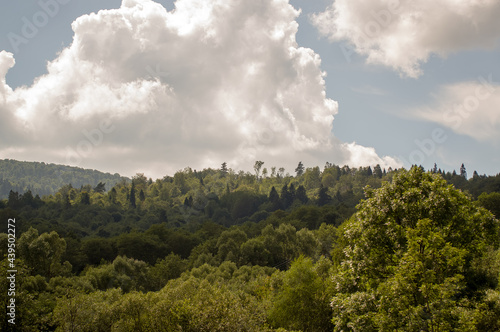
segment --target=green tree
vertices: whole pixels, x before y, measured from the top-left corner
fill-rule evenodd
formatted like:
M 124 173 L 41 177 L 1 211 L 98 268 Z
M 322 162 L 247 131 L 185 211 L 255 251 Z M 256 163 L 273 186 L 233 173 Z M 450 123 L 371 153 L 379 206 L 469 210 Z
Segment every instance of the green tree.
M 492 212 L 496 217 L 497 219 L 500 218 L 500 193 L 496 192 L 492 192 L 494 193 L 482 193 L 478 198 L 478 204 Z
M 144 202 L 146 198 L 143 189 L 141 189 L 139 195 L 139 200 L 142 202 Z
M 271 211 L 274 211 L 279 209 L 282 207 L 279 195 L 276 190 L 274 186 L 273 186 L 270 191 L 269 196 L 268 198 L 270 203 L 272 204 L 271 207 Z
M 332 174 L 331 173 L 327 173 L 322 175 L 321 185 L 328 188 L 335 186 L 336 180 Z
M 293 198 L 291 193 L 288 188 L 288 185 L 285 184 L 282 188 L 281 193 L 280 199 L 282 207 L 285 209 L 289 208 L 292 204 L 293 202 Z
M 107 291 L 99 291 L 88 294 L 84 294 L 80 293 L 75 295 L 71 295 L 58 299 L 56 307 L 53 314 L 53 322 L 58 326 L 60 331 L 78 332 L 83 331 L 111 331 L 114 323 L 118 320 L 119 314 L 116 306 L 120 303 L 121 291 L 117 289 L 112 289 Z
M 304 177 L 304 185 L 308 190 L 312 189 L 317 188 L 320 186 L 321 182 L 321 177 L 320 168 L 317 166 L 312 168 L 308 168 L 305 172 Z
M 71 266 L 68 261 L 61 265 L 61 258 L 64 254 L 66 250 L 66 241 L 62 238 L 60 238 L 58 233 L 54 231 L 50 233 L 43 233 L 39 236 L 37 230 L 31 227 L 31 228 L 20 236 L 18 246 L 20 256 L 24 259 L 26 263 L 32 270 L 32 274 L 35 275 L 39 274 L 48 278 L 61 274 L 68 274 L 71 270 Z
M 318 196 L 317 203 L 320 206 L 322 206 L 327 204 L 331 202 L 332 198 L 331 197 L 328 193 L 328 188 L 321 185 L 320 184 L 320 188 Z
M 109 201 L 113 204 L 116 204 L 117 200 L 117 192 L 115 188 L 113 187 L 108 194 Z
M 148 285 L 150 289 L 155 290 L 159 290 L 165 286 L 169 280 L 178 278 L 187 268 L 187 263 L 178 255 L 172 253 L 163 259 L 158 259 L 155 265 L 149 269 L 148 274 Z
M 296 176 L 298 177 L 302 176 L 304 172 L 305 168 L 302 162 L 300 161 L 296 169 L 295 168 Z
M 285 272 L 283 280 L 283 285 L 273 301 L 273 305 L 268 316 L 275 327 L 282 327 L 295 330 L 320 332 L 321 331 L 332 331 L 332 326 L 331 319 L 332 311 L 329 304 L 330 296 L 327 285 L 328 279 L 324 279 L 317 273 L 314 265 L 311 259 L 301 256 L 294 261 L 289 270 Z
M 309 199 L 307 196 L 306 190 L 304 186 L 302 185 L 300 185 L 297 189 L 296 194 L 296 198 L 303 203 L 307 203 Z
M 243 243 L 247 241 L 247 235 L 241 230 L 237 228 L 232 228 L 221 233 L 217 241 L 216 248 L 217 246 L 217 255 L 221 262 L 227 260 L 238 262 L 240 254 L 240 248 Z
M 107 239 L 97 238 L 82 240 L 81 252 L 85 255 L 87 263 L 93 265 L 97 265 L 103 260 L 110 262 L 117 256 L 116 243 L 113 241 Z
M 7 206 L 14 210 L 19 208 L 21 204 L 21 199 L 20 201 L 19 193 L 12 190 L 10 190 L 8 198 L 8 201 Z
M 136 195 L 135 184 L 133 181 L 132 183 L 129 195 L 129 201 L 130 207 L 135 208 L 136 208 Z
M 374 167 L 373 171 L 373 175 L 377 178 L 381 179 L 383 175 L 383 172 L 380 165 L 378 164 Z
M 463 163 L 462 164 L 460 168 L 460 176 L 466 179 L 467 179 L 467 172 L 465 167 Z
M 90 205 L 90 195 L 86 192 L 82 192 L 80 195 L 80 203 L 84 205 Z
M 263 161 L 256 161 L 254 165 L 254 169 L 256 176 L 257 181 L 259 178 L 261 168 L 264 163 Z
M 99 193 L 104 193 L 106 191 L 105 187 L 105 183 L 101 182 L 100 182 L 93 188 L 94 192 Z
M 482 291 L 490 286 L 486 276 L 486 272 L 473 263 L 482 257 L 489 246 L 498 247 L 499 223 L 489 212 L 474 205 L 468 196 L 450 186 L 438 175 L 424 172 L 420 167 L 414 167 L 409 171 L 401 170 L 394 177 L 392 183 L 385 183 L 381 188 L 374 191 L 368 188 L 366 192 L 367 199 L 358 206 L 358 212 L 343 226 L 333 257 L 337 265 L 334 279 L 337 292 L 332 299 L 335 330 L 409 330 L 444 331 L 460 328 L 455 324 L 459 319 L 456 307 L 462 303 L 461 299 L 481 297 Z
M 225 176 L 226 176 L 228 172 L 227 163 L 225 162 L 223 162 L 221 166 L 221 169 L 220 170 L 222 175 Z

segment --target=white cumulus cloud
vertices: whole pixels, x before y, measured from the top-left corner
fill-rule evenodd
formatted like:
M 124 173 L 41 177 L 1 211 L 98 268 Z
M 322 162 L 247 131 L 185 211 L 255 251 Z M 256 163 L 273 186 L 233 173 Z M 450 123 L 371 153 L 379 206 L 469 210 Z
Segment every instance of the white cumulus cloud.
M 120 8 L 82 16 L 73 23 L 74 39 L 47 67 L 47 74 L 37 78 L 31 86 L 25 86 L 12 90 L 5 82 L 5 73 L 15 64 L 11 53 L 0 52 L 0 116 L 5 127 L 11 128 L 1 134 L 0 154 L 9 158 L 67 163 L 131 175 L 140 171 L 152 176 L 160 177 L 189 165 L 194 168 L 217 167 L 225 161 L 234 169 L 251 169 L 254 160 L 263 160 L 267 166 L 284 166 L 291 171 L 300 160 L 312 166 L 319 165 L 327 161 L 355 166 L 379 163 L 385 166 L 398 164 L 390 157 L 380 158 L 373 149 L 338 141 L 332 134 L 332 122 L 338 110 L 337 102 L 326 97 L 324 77 L 319 56 L 313 50 L 297 46 L 295 38 L 298 26 L 295 20 L 299 14 L 286 0 L 209 0 L 178 0 L 171 12 L 152 0 L 123 0 Z
M 421 65 L 433 54 L 444 57 L 451 53 L 464 50 L 481 48 L 482 49 L 495 48 L 500 37 L 500 2 L 496 0 L 385 0 L 336 0 L 323 12 L 312 16 L 313 23 L 321 33 L 334 41 L 345 41 L 351 46 L 343 48 L 347 55 L 354 51 L 367 57 L 367 62 L 388 66 L 407 76 L 415 78 L 422 74 Z

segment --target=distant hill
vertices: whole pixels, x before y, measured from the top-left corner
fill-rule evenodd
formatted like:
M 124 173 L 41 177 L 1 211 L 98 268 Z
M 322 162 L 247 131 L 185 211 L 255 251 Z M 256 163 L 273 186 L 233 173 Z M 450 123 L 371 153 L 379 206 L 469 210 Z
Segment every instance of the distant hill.
M 118 173 L 113 174 L 100 172 L 100 171 L 62 165 L 52 164 L 47 164 L 43 162 L 26 162 L 7 159 L 0 161 L 0 199 L 7 198 L 11 190 L 21 193 L 31 190 L 32 194 L 41 196 L 54 194 L 63 186 L 69 184 L 76 188 L 86 185 L 96 186 L 100 182 L 105 183 L 105 189 L 109 190 L 117 183 L 123 180 L 130 181 L 130 179 L 119 175 Z

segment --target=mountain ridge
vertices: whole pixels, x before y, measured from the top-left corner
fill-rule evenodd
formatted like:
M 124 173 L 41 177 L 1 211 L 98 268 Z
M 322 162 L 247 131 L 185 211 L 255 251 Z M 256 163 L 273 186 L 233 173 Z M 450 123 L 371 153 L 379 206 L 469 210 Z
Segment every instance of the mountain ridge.
M 87 169 L 79 167 L 51 163 L 39 162 L 22 161 L 11 159 L 0 159 L 0 199 L 7 198 L 10 191 L 25 192 L 29 190 L 35 195 L 43 196 L 55 194 L 61 187 L 70 183 L 75 187 L 80 187 L 86 185 L 95 186 L 101 182 L 106 184 L 106 189 L 109 189 L 121 181 L 129 182 L 130 178 L 122 176 L 118 173 L 113 174 L 93 169 Z

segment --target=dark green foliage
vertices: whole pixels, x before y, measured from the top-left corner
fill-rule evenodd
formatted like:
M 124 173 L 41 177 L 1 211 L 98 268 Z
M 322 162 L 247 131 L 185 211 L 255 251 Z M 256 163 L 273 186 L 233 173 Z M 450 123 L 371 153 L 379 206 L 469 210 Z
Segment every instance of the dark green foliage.
M 82 242 L 81 250 L 83 254 L 87 257 L 88 264 L 94 265 L 98 265 L 102 260 L 110 262 L 117 256 L 117 251 L 115 243 L 109 240 L 100 238 L 99 239 L 93 238 L 95 239 L 89 239 Z
M 269 194 L 269 202 L 271 203 L 271 207 L 270 211 L 274 211 L 282 208 L 282 206 L 279 194 L 277 192 L 274 186 L 273 186 Z
M 373 175 L 377 178 L 382 178 L 383 174 L 381 167 L 378 163 L 374 168 L 373 171 Z
M 80 203 L 84 205 L 90 205 L 90 197 L 88 193 L 86 192 L 82 192 L 80 196 Z
M 500 219 L 500 193 L 496 192 L 495 192 L 487 194 L 488 193 L 482 193 L 478 198 L 478 204 L 492 212 L 496 217 L 498 219 Z
M 299 163 L 296 169 L 295 168 L 296 176 L 298 177 L 302 176 L 304 172 L 305 168 L 303 164 L 301 163 L 303 162 L 299 162 Z
M 284 209 L 287 209 L 292 205 L 293 201 L 293 196 L 291 192 L 288 188 L 288 185 L 284 185 L 282 188 L 281 192 L 280 201 Z
M 131 208 L 136 208 L 136 197 L 135 184 L 133 181 L 132 183 L 129 195 L 129 203 Z
M 300 185 L 297 190 L 296 193 L 296 198 L 301 202 L 304 204 L 308 202 L 308 200 L 307 193 L 303 185 Z
M 326 205 L 326 204 L 330 203 L 332 199 L 328 193 L 328 189 L 324 187 L 321 184 L 319 191 L 317 203 L 320 206 Z
M 19 282 L 19 320 L 25 330 L 208 331 L 330 331 L 334 329 L 353 330 L 435 330 L 495 331 L 500 327 L 498 222 L 478 205 L 497 213 L 500 176 L 488 177 L 475 174 L 471 179 L 438 170 L 431 175 L 420 168 L 387 172 L 379 166 L 358 168 L 342 167 L 327 163 L 323 171 L 318 167 L 306 168 L 300 176 L 285 175 L 284 168 L 271 167 L 268 174 L 259 162 L 255 174 L 232 171 L 224 163 L 220 169 L 184 170 L 154 181 L 139 173 L 129 182 L 118 182 L 105 191 L 105 179 L 89 185 L 68 182 L 52 195 L 42 198 L 29 191 L 8 187 L 6 199 L 0 201 L 0 219 L 17 218 Z M 447 186 L 440 176 L 479 199 L 472 204 L 469 196 Z M 7 253 L 8 235 L 0 233 L 0 256 Z M 347 223 L 364 194 L 366 185 L 367 200 L 361 202 L 358 213 Z M 0 298 L 4 304 L 7 299 L 4 291 Z
M 259 205 L 266 201 L 266 197 L 262 195 L 258 195 L 252 192 L 244 190 L 245 191 L 237 191 L 224 196 L 221 199 L 221 206 L 227 209 L 230 213 L 232 219 L 236 220 L 245 217 L 250 216 L 257 211 Z
M 100 193 L 104 193 L 106 191 L 105 187 L 105 183 L 101 182 L 100 181 L 94 189 L 93 188 L 94 192 Z
M 223 176 L 226 176 L 228 172 L 227 163 L 225 162 L 223 162 L 221 166 L 221 167 L 220 171 Z

